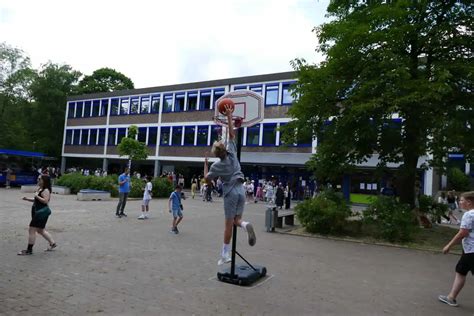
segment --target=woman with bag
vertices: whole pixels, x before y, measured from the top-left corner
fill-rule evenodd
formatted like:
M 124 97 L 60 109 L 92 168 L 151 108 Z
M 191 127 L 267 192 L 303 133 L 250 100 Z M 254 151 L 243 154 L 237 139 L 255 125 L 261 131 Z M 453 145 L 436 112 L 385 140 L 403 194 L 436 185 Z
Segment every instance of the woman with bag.
M 33 202 L 31 213 L 32 217 L 29 227 L 28 248 L 19 252 L 18 255 L 31 255 L 33 247 L 35 243 L 37 233 L 44 237 L 48 241 L 49 245 L 46 251 L 50 251 L 57 247 L 57 245 L 54 241 L 49 233 L 45 229 L 45 227 L 51 211 L 48 206 L 52 189 L 51 188 L 51 184 L 50 177 L 43 174 L 38 177 L 38 187 L 33 198 L 23 197 L 23 200 Z

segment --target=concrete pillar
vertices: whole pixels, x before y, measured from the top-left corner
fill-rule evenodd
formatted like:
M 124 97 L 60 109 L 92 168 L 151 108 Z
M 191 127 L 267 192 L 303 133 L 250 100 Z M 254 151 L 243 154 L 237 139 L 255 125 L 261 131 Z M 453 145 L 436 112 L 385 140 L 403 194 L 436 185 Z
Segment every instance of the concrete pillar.
M 466 161 L 465 166 L 465 173 L 466 175 L 470 175 L 470 162 Z
M 155 160 L 154 165 L 154 172 L 153 176 L 156 177 L 158 177 L 159 176 L 160 166 L 159 160 Z
M 62 157 L 61 160 L 61 164 L 60 173 L 63 174 L 65 173 L 66 167 L 66 157 Z
M 431 169 L 425 170 L 424 175 L 424 195 L 432 196 L 433 194 L 433 168 L 429 168 Z
M 447 188 L 447 177 L 444 173 L 441 177 L 441 189 L 444 190 Z
M 109 172 L 108 171 L 108 160 L 107 158 L 103 158 L 102 170 L 105 171 Z

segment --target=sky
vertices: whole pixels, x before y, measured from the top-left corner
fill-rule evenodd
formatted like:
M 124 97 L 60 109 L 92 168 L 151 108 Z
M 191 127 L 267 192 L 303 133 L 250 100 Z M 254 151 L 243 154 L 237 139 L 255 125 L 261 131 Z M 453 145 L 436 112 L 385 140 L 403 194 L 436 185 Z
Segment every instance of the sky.
M 325 14 L 329 0 L 125 0 L 0 0 L 0 41 L 21 49 L 30 57 L 33 67 L 38 68 L 49 61 L 68 65 L 88 76 L 95 70 L 104 67 L 112 68 L 130 77 L 138 88 L 288 71 L 292 71 L 290 61 L 296 58 L 303 58 L 312 63 L 320 62 L 324 57 L 316 52 L 317 38 L 312 29 L 326 21 Z

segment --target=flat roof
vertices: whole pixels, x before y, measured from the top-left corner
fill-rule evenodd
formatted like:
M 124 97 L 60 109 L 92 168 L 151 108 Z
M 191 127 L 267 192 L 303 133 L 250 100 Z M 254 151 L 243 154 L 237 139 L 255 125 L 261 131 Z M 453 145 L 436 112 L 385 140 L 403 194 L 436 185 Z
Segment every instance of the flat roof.
M 287 72 L 284 72 L 268 74 L 249 76 L 231 78 L 187 83 L 152 87 L 146 88 L 124 90 L 109 92 L 104 92 L 71 96 L 66 99 L 69 101 L 81 100 L 88 99 L 105 98 L 123 96 L 135 95 L 170 91 L 194 89 L 198 89 L 217 86 L 237 84 L 254 83 L 278 80 L 288 80 L 295 79 L 296 75 L 296 71 L 291 71 Z

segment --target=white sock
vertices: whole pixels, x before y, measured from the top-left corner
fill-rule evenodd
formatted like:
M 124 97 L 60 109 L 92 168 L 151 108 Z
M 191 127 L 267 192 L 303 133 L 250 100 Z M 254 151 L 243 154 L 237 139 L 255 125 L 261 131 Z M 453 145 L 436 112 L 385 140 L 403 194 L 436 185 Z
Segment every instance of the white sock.
M 223 257 L 230 252 L 230 244 L 223 244 L 221 256 Z
M 241 227 L 246 233 L 247 231 L 246 226 L 250 223 L 248 222 L 242 221 L 241 223 Z

